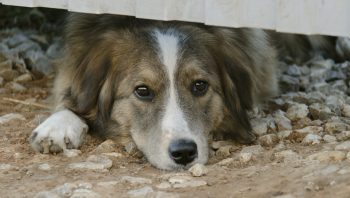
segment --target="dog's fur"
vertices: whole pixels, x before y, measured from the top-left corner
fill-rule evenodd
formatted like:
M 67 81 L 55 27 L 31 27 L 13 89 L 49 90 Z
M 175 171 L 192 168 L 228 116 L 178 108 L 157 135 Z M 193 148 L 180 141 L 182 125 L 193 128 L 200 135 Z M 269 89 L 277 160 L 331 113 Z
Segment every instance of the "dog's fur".
M 33 132 L 30 141 L 34 149 L 43 152 L 56 152 L 63 149 L 80 147 L 87 129 L 104 137 L 119 140 L 130 137 L 153 165 L 162 169 L 173 169 L 190 166 L 195 163 L 205 163 L 208 158 L 208 138 L 210 134 L 222 133 L 239 141 L 248 143 L 254 140 L 249 121 L 247 111 L 267 97 L 277 93 L 277 53 L 265 31 L 253 29 L 238 29 L 222 28 L 182 22 L 159 22 L 109 15 L 72 14 L 69 18 L 66 30 L 64 57 L 57 63 L 58 69 L 54 90 L 56 101 L 55 112 Z M 169 156 L 168 149 L 171 142 L 180 139 L 189 139 L 197 145 L 198 153 L 197 158 L 187 165 L 176 164 Z M 135 94 L 135 88 L 144 85 L 153 90 L 154 96 L 151 100 L 141 100 Z M 208 82 L 209 86 L 204 95 L 196 96 L 192 93 L 193 83 L 198 80 Z M 49 144 L 44 146 L 45 141 Z

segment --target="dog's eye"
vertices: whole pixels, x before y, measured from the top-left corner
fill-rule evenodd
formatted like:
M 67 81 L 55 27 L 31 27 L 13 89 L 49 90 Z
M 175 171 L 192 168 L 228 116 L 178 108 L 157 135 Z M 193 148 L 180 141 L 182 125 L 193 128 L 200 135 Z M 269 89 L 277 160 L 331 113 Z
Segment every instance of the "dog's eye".
M 140 86 L 139 86 L 135 88 L 134 93 L 136 96 L 138 98 L 142 100 L 148 101 L 152 101 L 152 99 L 153 99 L 155 95 L 153 91 L 148 87 L 144 85 Z
M 206 91 L 207 93 L 208 87 L 208 83 L 205 81 L 201 80 L 197 80 L 192 83 L 191 91 L 194 96 L 201 96 L 205 95 Z

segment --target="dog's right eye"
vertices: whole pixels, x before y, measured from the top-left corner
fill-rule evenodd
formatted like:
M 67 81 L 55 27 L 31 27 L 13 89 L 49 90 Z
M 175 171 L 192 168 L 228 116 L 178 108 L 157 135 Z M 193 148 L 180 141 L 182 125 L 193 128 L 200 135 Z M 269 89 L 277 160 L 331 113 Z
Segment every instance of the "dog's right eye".
M 145 85 L 141 85 L 143 86 L 139 86 L 135 88 L 134 93 L 138 99 L 139 98 L 141 100 L 148 101 L 152 101 L 155 95 L 154 91 L 150 89 L 150 88 Z

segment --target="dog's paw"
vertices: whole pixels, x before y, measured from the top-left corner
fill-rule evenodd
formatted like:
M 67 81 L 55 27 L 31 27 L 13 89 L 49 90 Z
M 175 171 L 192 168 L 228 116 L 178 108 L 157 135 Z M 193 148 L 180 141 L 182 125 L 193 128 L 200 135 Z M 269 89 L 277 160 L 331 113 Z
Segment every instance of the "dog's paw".
M 29 139 L 30 144 L 36 151 L 44 153 L 56 153 L 66 149 L 78 148 L 82 142 L 88 130 L 88 126 L 76 115 L 72 112 L 68 110 L 63 110 L 53 114 L 48 118 L 33 131 Z
M 350 60 L 350 38 L 344 37 L 340 37 L 338 38 L 337 39 L 336 46 L 336 50 L 338 55 L 345 60 Z

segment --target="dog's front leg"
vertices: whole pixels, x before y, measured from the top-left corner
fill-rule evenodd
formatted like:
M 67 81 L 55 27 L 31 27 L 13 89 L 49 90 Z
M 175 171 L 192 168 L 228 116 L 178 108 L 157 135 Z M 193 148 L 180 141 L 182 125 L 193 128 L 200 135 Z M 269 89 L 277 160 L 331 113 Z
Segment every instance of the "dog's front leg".
M 86 134 L 88 130 L 87 124 L 79 117 L 71 111 L 66 109 L 59 111 L 55 112 L 36 128 L 32 133 L 29 139 L 31 145 L 36 151 L 44 153 L 55 153 L 63 151 L 66 149 L 74 149 L 79 147 L 83 141 Z

